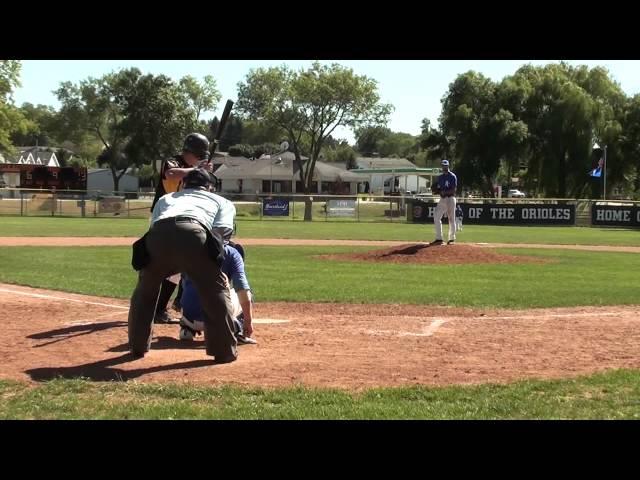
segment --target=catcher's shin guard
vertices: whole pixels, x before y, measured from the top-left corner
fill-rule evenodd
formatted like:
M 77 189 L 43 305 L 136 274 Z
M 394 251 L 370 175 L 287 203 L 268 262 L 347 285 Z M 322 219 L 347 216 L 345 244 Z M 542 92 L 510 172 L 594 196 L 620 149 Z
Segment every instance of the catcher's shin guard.
M 180 326 L 188 328 L 198 333 L 202 333 L 204 330 L 204 322 L 200 320 L 198 320 L 192 321 L 183 316 L 180 320 Z

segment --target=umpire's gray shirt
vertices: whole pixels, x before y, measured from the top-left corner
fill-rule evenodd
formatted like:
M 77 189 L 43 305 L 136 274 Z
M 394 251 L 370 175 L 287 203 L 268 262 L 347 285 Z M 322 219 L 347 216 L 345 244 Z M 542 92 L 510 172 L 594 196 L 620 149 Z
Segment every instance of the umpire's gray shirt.
M 216 194 L 200 189 L 185 189 L 178 192 L 171 193 L 163 196 L 159 199 L 154 208 L 152 213 L 151 224 L 159 220 L 180 216 L 192 218 L 198 221 L 202 224 L 210 229 L 219 228 L 229 228 L 233 229 L 236 210 L 232 202 Z

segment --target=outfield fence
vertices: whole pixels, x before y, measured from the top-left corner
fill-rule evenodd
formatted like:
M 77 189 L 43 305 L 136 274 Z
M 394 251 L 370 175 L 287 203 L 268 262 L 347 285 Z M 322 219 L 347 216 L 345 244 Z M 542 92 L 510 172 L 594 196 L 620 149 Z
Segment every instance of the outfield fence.
M 432 196 L 370 195 L 323 195 L 280 194 L 274 195 L 238 194 L 221 194 L 235 203 L 238 220 L 273 221 L 304 221 L 305 204 L 310 204 L 313 220 L 328 222 L 355 222 L 426 223 L 433 222 L 433 215 L 438 198 Z M 640 202 L 621 200 L 605 201 L 586 199 L 493 198 L 457 198 L 464 212 L 464 222 L 482 224 L 546 224 L 576 226 L 607 226 L 640 227 Z M 131 218 L 149 218 L 154 193 L 35 190 L 31 189 L 3 188 L 0 192 L 0 215 L 27 216 Z

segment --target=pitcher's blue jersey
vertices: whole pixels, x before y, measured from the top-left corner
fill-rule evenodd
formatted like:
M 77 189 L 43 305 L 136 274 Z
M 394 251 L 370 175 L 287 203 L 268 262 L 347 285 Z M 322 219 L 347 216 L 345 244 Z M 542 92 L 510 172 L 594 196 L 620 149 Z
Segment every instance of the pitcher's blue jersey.
M 438 178 L 437 182 L 439 187 L 441 191 L 453 189 L 457 189 L 457 177 L 453 172 L 449 171 L 449 172 L 441 174 Z

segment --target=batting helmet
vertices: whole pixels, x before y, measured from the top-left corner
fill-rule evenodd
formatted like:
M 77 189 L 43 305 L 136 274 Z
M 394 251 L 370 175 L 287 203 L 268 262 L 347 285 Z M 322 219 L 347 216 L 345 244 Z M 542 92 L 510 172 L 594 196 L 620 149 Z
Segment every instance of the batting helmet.
M 209 143 L 208 139 L 204 135 L 197 133 L 191 133 L 185 138 L 182 151 L 190 152 L 202 159 L 208 158 L 209 152 Z

